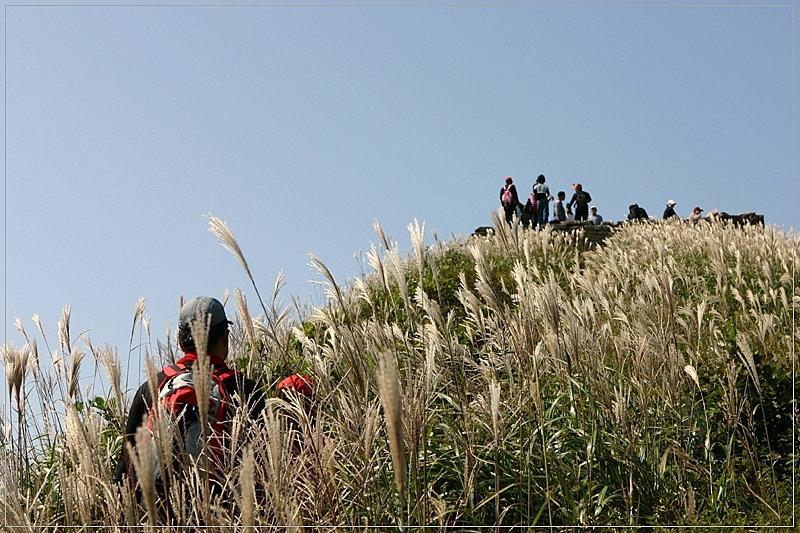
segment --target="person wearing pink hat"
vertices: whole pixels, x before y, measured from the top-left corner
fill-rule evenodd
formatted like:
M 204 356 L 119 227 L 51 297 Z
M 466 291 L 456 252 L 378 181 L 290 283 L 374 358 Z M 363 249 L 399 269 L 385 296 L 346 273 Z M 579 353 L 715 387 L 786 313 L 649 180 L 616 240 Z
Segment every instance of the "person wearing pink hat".
M 694 222 L 695 222 L 701 219 L 703 210 L 699 207 L 695 206 L 693 210 L 692 214 L 689 215 L 688 220 Z

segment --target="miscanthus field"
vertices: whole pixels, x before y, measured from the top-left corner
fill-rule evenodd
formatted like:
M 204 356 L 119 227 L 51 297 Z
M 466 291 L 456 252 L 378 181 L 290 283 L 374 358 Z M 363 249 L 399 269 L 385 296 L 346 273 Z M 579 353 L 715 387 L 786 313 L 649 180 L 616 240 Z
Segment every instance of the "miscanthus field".
M 740 525 L 761 531 L 794 524 L 797 427 L 794 395 L 797 339 L 794 316 L 800 301 L 795 291 L 797 240 L 776 228 L 712 222 L 641 223 L 622 226 L 600 247 L 586 251 L 579 233 L 511 229 L 495 216 L 495 234 L 444 241 L 426 237 L 424 225 L 410 224 L 411 250 L 402 253 L 376 223 L 376 243 L 367 255 L 370 273 L 341 285 L 316 256 L 310 259 L 327 282 L 325 306 L 283 306 L 279 280 L 265 291 L 258 283 L 224 296 L 233 325 L 230 362 L 272 392 L 279 379 L 297 371 L 314 377 L 318 392 L 311 408 L 271 397 L 259 425 L 235 419 L 225 453 L 230 466 L 215 479 L 222 489 L 210 490 L 197 463 L 152 460 L 171 456 L 174 443 L 157 428 L 153 447 L 143 447 L 134 465 L 140 479 L 138 504 L 131 484 L 115 485 L 112 478 L 132 390 L 124 390 L 129 354 L 71 334 L 67 307 L 57 327 L 17 325 L 29 343 L 3 349 L 8 391 L 0 448 L 0 505 L 5 525 L 19 531 L 105 531 L 163 527 L 165 506 L 173 524 L 223 531 L 248 531 L 265 525 L 288 531 L 420 530 L 487 530 L 497 526 L 567 529 L 573 526 L 655 527 Z M 149 373 L 179 356 L 174 337 L 146 342 Z M 250 275 L 245 255 L 225 223 L 209 214 L 210 229 Z M 150 332 L 142 300 L 136 308 L 132 331 Z M 154 467 L 170 482 L 167 494 L 156 491 Z M 79 377 L 94 368 L 93 388 Z M 132 375 L 126 381 L 138 384 L 146 376 Z

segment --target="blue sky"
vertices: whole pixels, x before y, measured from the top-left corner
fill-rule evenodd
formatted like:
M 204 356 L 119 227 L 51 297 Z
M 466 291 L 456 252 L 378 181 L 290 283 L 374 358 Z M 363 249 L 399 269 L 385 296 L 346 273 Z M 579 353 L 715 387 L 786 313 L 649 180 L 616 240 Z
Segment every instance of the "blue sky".
M 416 218 L 442 237 L 465 235 L 490 222 L 504 177 L 511 174 L 523 194 L 543 172 L 553 193 L 581 181 L 606 220 L 620 220 L 634 201 L 658 217 L 671 197 L 684 218 L 694 205 L 734 213 L 754 210 L 784 229 L 794 226 L 793 151 L 793 5 L 520 5 L 202 6 L 41 6 L 23 3 L 5 6 L 5 336 L 17 345 L 23 343 L 12 324 L 17 316 L 31 333 L 33 313 L 39 314 L 53 349 L 61 306 L 72 305 L 73 338 L 86 329 L 95 345 L 111 344 L 126 355 L 134 305 L 144 295 L 154 340 L 164 339 L 166 323 L 176 321 L 178 296 L 213 295 L 241 286 L 255 310 L 255 295 L 238 262 L 216 242 L 203 215 L 210 212 L 227 222 L 239 241 L 262 293 L 269 293 L 279 270 L 286 274 L 284 300 L 319 301 L 305 252 L 315 253 L 342 282 L 361 271 L 356 255 L 376 240 L 371 226 L 376 219 L 407 249 L 407 225 Z

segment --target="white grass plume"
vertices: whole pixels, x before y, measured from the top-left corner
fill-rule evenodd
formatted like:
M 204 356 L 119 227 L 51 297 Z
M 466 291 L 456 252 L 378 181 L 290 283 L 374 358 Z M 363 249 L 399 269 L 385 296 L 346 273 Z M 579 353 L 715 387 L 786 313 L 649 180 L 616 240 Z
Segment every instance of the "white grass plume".
M 4 364 L 7 384 L 11 396 L 15 398 L 15 402 L 19 408 L 21 408 L 25 377 L 28 369 L 28 360 L 30 353 L 30 346 L 26 344 L 21 348 L 15 348 L 11 342 L 7 342 L 2 349 L 2 360 Z
M 245 329 L 250 345 L 250 351 L 248 368 L 250 368 L 252 364 L 252 360 L 255 354 L 256 337 L 253 326 L 253 322 L 248 310 L 246 298 L 243 294 L 238 286 L 234 289 L 234 298 L 237 311 Z
M 254 456 L 252 446 L 248 445 L 245 449 L 242 460 L 242 465 L 239 478 L 240 494 L 240 504 L 242 515 L 242 524 L 245 528 L 246 533 L 252 532 L 255 524 L 255 495 L 254 472 Z
M 401 523 L 404 516 L 405 501 L 406 462 L 402 420 L 402 407 L 399 377 L 395 360 L 393 354 L 387 350 L 381 350 L 378 361 L 379 366 L 377 379 L 386 422 L 394 473 L 395 482 L 398 493 L 401 512 Z
M 47 343 L 46 338 L 43 327 L 42 326 L 40 318 L 38 314 L 33 314 L 32 319 L 43 338 L 44 340 L 45 338 L 45 343 Z
M 420 227 L 418 220 L 415 218 L 413 224 L 411 223 L 407 225 L 410 234 L 411 246 L 418 269 L 419 277 L 419 285 L 422 286 L 425 261 L 425 249 L 424 245 L 425 223 L 424 221 Z
M 67 354 L 71 351 L 70 332 L 70 327 L 69 329 L 71 310 L 71 306 L 65 305 L 62 309 L 62 316 L 58 323 L 59 338 L 59 342 L 63 353 Z
M 750 375 L 759 396 L 761 396 L 762 392 L 760 384 L 756 365 L 754 359 L 752 350 L 748 341 L 747 336 L 742 332 L 740 331 L 736 333 L 736 343 L 739 348 L 742 360 Z
M 412 309 L 408 291 L 408 282 L 405 273 L 405 266 L 401 258 L 398 246 L 395 242 L 391 249 L 386 252 L 386 256 L 388 271 L 397 283 L 405 306 L 406 312 L 410 314 Z
M 85 351 L 76 349 L 72 351 L 70 359 L 70 366 L 68 378 L 68 397 L 71 401 L 76 398 L 79 391 L 80 367 L 86 353 Z
M 138 300 L 135 306 L 130 337 L 130 343 L 132 346 L 135 333 L 137 323 L 139 323 L 144 316 L 144 312 L 146 307 L 145 299 L 142 295 Z
M 155 451 L 152 439 L 150 438 L 149 431 L 146 427 L 140 426 L 136 434 L 136 445 L 135 450 L 128 441 L 125 444 L 127 448 L 129 457 L 132 458 L 134 470 L 138 481 L 142 491 L 142 495 L 147 513 L 148 521 L 151 530 L 155 530 L 156 522 L 156 492 L 155 488 L 156 472 L 154 468 L 155 462 Z
M 381 282 L 383 288 L 388 291 L 389 288 L 387 275 L 379 252 L 373 243 L 371 243 L 370 251 L 366 255 L 368 264 L 373 268 Z
M 192 367 L 192 376 L 197 398 L 198 413 L 201 427 L 207 427 L 208 421 L 208 400 L 210 393 L 210 386 L 208 376 L 212 369 L 208 352 L 208 338 L 210 326 L 211 315 L 207 314 L 203 319 L 192 319 L 189 324 L 197 355 L 197 361 Z M 203 440 L 199 469 L 205 480 L 202 484 L 204 503 L 208 503 L 208 483 L 205 477 L 208 471 L 207 456 L 207 449 L 208 441 L 204 431 L 200 435 Z
M 373 224 L 373 228 L 381 243 L 385 251 L 390 249 L 389 241 L 386 236 L 382 227 L 376 219 Z
M 116 350 L 106 346 L 104 350 L 95 349 L 94 354 L 95 358 L 100 361 L 101 365 L 104 369 L 116 401 L 117 414 L 121 422 L 123 428 L 125 425 L 125 419 L 123 409 L 123 403 L 121 379 L 122 369 L 120 358 Z
M 341 290 L 332 273 L 328 267 L 315 255 L 311 252 L 307 253 L 311 260 L 310 266 L 325 278 L 327 281 L 323 283 L 327 285 L 325 293 L 327 298 L 333 299 L 343 305 L 344 301 Z
M 214 234 L 220 244 L 230 252 L 240 263 L 248 276 L 252 281 L 252 276 L 249 267 L 240 247 L 233 234 L 226 223 L 215 216 L 211 212 L 204 216 L 209 222 L 209 231 Z
M 226 223 L 215 216 L 211 212 L 204 216 L 209 222 L 209 231 L 214 234 L 220 244 L 226 249 L 240 262 L 252 284 L 258 298 L 266 315 L 269 315 L 261 297 L 256 284 L 246 260 L 240 247 L 233 234 Z

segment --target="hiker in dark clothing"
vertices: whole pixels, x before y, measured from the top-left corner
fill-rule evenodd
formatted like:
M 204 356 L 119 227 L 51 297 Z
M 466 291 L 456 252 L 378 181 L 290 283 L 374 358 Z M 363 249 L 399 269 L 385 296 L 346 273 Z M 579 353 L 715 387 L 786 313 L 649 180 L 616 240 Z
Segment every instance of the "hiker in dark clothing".
M 627 216 L 627 221 L 649 220 L 648 214 L 645 209 L 641 207 L 636 204 L 631 204 L 629 207 L 629 213 Z
M 126 477 L 131 484 L 137 481 L 133 458 L 129 453 L 126 444 L 138 455 L 137 444 L 137 433 L 144 426 L 147 445 L 152 445 L 152 429 L 155 425 L 151 418 L 156 412 L 153 403 L 154 393 L 159 395 L 161 405 L 166 407 L 164 400 L 177 391 L 192 390 L 182 398 L 194 397 L 194 406 L 187 402 L 180 404 L 181 411 L 175 415 L 178 430 L 186 439 L 174 447 L 175 461 L 179 461 L 179 452 L 195 455 L 193 449 L 203 448 L 203 452 L 199 454 L 211 468 L 219 466 L 219 458 L 225 454 L 211 450 L 206 457 L 205 452 L 214 445 L 221 447 L 227 437 L 230 421 L 235 413 L 244 408 L 250 420 L 258 420 L 265 408 L 265 399 L 261 388 L 253 381 L 228 367 L 225 361 L 229 350 L 229 324 L 222 304 L 214 298 L 200 297 L 187 302 L 180 310 L 178 337 L 180 348 L 186 354 L 173 365 L 166 366 L 159 372 L 156 381 L 159 391 L 151 391 L 149 381 L 142 384 L 135 394 L 128 416 L 125 429 L 125 443 L 119 458 L 115 479 L 120 484 Z M 192 368 L 198 361 L 198 351 L 195 345 L 192 327 L 197 335 L 204 324 L 208 325 L 206 351 L 210 368 L 209 383 L 217 383 L 216 389 L 209 386 L 209 406 L 206 449 L 202 445 L 202 425 L 198 422 L 196 393 L 194 389 Z M 159 515 L 167 514 L 166 521 L 175 520 L 169 505 L 166 489 L 166 480 L 154 472 L 157 477 L 156 485 L 161 507 Z M 225 415 L 222 420 L 217 420 L 211 411 L 212 405 L 216 412 Z M 141 490 L 137 488 L 137 497 L 141 498 Z M 219 492 L 212 483 L 212 492 Z M 161 470 L 166 470 L 165 465 L 161 465 Z
M 501 188 L 500 195 L 500 201 L 505 213 L 505 220 L 510 226 L 519 203 L 517 192 L 514 184 L 512 178 L 509 176 L 505 178 L 505 185 Z
M 522 210 L 522 215 L 521 222 L 524 228 L 528 228 L 532 226 L 535 230 L 537 223 L 537 206 L 538 202 L 536 201 L 534 193 L 531 193 L 525 205 Z
M 667 203 L 666 208 L 663 214 L 663 219 L 666 220 L 673 217 L 680 218 L 674 210 L 676 203 L 674 200 L 670 199 Z
M 575 221 L 584 221 L 588 219 L 588 211 L 589 203 L 593 200 L 588 192 L 583 191 L 581 183 L 573 183 L 573 187 L 575 192 L 567 205 L 568 211 L 575 204 Z

